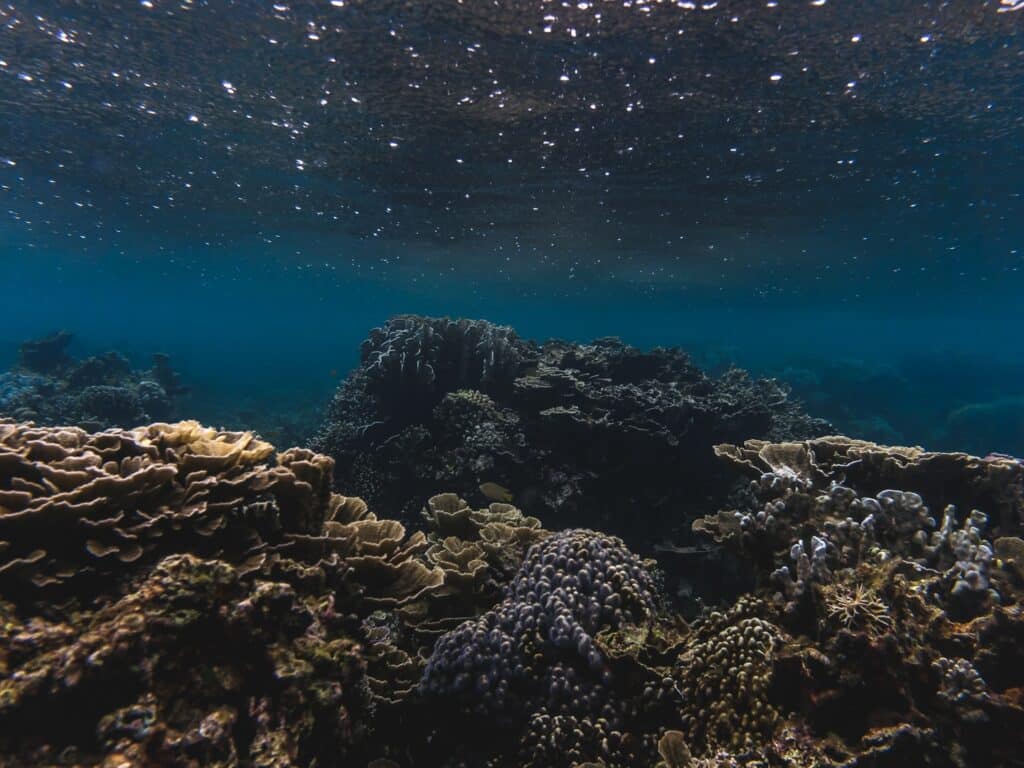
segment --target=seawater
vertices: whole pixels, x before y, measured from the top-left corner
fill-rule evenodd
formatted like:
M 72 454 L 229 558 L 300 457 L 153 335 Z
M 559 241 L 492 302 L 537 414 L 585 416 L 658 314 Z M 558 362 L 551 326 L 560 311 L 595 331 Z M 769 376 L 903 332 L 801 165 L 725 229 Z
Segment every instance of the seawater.
M 478 317 L 514 326 L 524 337 L 584 340 L 612 334 L 638 346 L 681 345 L 711 370 L 734 364 L 787 380 L 812 411 L 847 434 L 938 449 L 1024 454 L 1024 301 L 1024 199 L 1022 13 L 1013 3 L 645 3 L 500 4 L 315 2 L 268 4 L 153 2 L 88 6 L 17 0 L 0 8 L 0 368 L 12 364 L 19 342 L 63 327 L 75 332 L 77 354 L 117 348 L 140 362 L 157 349 L 169 353 L 191 387 L 190 416 L 241 427 L 268 412 L 320 407 L 354 363 L 365 332 L 396 312 Z

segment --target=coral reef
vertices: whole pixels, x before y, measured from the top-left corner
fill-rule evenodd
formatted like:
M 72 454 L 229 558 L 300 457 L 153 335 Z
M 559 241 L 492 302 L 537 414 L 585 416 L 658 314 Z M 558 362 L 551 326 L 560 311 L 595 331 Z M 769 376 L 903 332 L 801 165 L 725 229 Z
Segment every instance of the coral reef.
M 349 620 L 335 606 L 347 594 L 362 595 L 365 585 L 348 570 L 288 558 L 293 539 L 366 515 L 365 505 L 330 493 L 331 460 L 297 449 L 280 454 L 248 433 L 219 433 L 190 422 L 92 434 L 76 428 L 47 428 L 0 422 L 0 608 L 3 630 L 0 674 L 0 748 L 6 765 L 35 765 L 59 762 L 85 765 L 308 764 L 326 750 L 343 756 L 360 738 L 366 662 Z M 351 549 L 361 551 L 358 531 L 347 540 Z
M 981 455 L 995 451 L 1024 456 L 1024 398 L 1016 388 L 1006 383 L 1024 380 L 1024 363 L 1007 356 L 917 350 L 905 358 L 887 354 L 876 360 L 831 358 L 802 360 L 770 367 L 767 373 L 787 381 L 812 413 L 829 420 L 843 433 L 885 444 L 904 444 L 907 440 L 922 441 L 934 450 L 977 452 Z
M 473 711 L 505 717 L 521 709 L 536 710 L 543 704 L 565 714 L 573 708 L 601 703 L 600 680 L 567 683 L 585 670 L 600 674 L 605 662 L 593 639 L 599 630 L 643 619 L 653 612 L 653 586 L 638 560 L 619 541 L 586 530 L 570 530 L 555 535 L 530 549 L 501 606 L 441 637 L 425 670 L 424 691 L 441 696 L 465 696 Z M 559 658 L 563 663 L 552 666 L 548 659 Z
M 734 506 L 694 522 L 694 529 L 742 557 L 755 574 L 757 602 L 753 613 L 774 641 L 755 660 L 772 659 L 769 669 L 748 671 L 763 684 L 748 687 L 768 696 L 756 709 L 776 720 L 775 731 L 743 728 L 743 742 L 725 741 L 727 749 L 779 756 L 800 754 L 798 764 L 889 765 L 898 762 L 959 766 L 1019 764 L 1020 739 L 1014 730 L 1024 725 L 1019 650 L 1008 650 L 1024 630 L 1019 554 L 1024 548 L 1024 467 L 1013 458 L 926 452 L 919 448 L 887 447 L 839 436 L 782 444 L 755 440 L 715 447 L 717 454 L 753 479 L 734 497 Z M 754 705 L 730 701 L 726 716 L 755 711 Z M 718 744 L 702 754 L 700 736 L 688 731 L 693 752 L 709 757 Z M 724 655 L 728 646 L 720 640 L 707 653 Z M 681 675 L 691 680 L 695 667 L 687 664 Z M 707 729 L 707 717 L 686 720 Z M 699 693 L 714 687 L 690 686 Z
M 651 675 L 644 696 L 626 695 L 629 679 L 618 679 L 605 645 L 627 627 L 649 623 L 656 614 L 656 585 L 642 562 L 617 538 L 580 528 L 554 534 L 531 547 L 506 592 L 505 600 L 478 618 L 464 623 L 438 640 L 424 672 L 421 691 L 446 707 L 457 706 L 463 721 L 469 715 L 498 724 L 511 733 L 521 733 L 518 754 L 523 765 L 566 765 L 598 757 L 606 765 L 630 765 L 642 755 L 651 753 L 652 741 L 631 736 L 645 731 L 642 720 L 657 721 L 653 714 L 675 698 L 670 678 Z
M 735 369 L 716 379 L 706 376 L 678 349 L 657 349 L 645 353 L 611 338 L 584 345 L 553 341 L 540 345 L 520 339 L 511 329 L 477 321 L 401 316 L 372 331 L 362 350 L 362 364 L 339 388 L 312 448 L 335 458 L 339 486 L 404 519 L 412 519 L 427 497 L 450 490 L 476 503 L 487 500 L 479 487 L 507 487 L 516 506 L 552 525 L 594 527 L 627 537 L 631 544 L 659 541 L 684 524 L 679 512 L 705 500 L 717 467 L 711 448 L 715 443 L 757 436 L 775 439 L 809 437 L 828 433 L 828 424 L 808 417 L 780 383 L 754 379 Z
M 219 432 L 190 421 L 95 433 L 0 421 L 0 761 L 7 765 L 70 763 L 81 765 L 335 765 L 403 755 L 400 734 L 433 644 L 440 634 L 491 609 L 529 546 L 548 536 L 539 523 L 508 504 L 473 510 L 454 495 L 433 498 L 423 513 L 433 531 L 408 534 L 398 521 L 378 520 L 362 500 L 332 493 L 333 461 L 304 449 L 276 450 L 247 432 Z
M 499 594 L 480 542 L 407 533 L 401 523 L 377 519 L 361 500 L 331 493 L 332 460 L 300 448 L 281 452 L 249 433 L 220 432 L 187 422 L 94 433 L 0 421 L 0 754 L 5 765 L 35 765 L 62 761 L 85 765 L 217 764 L 330 765 L 379 757 L 369 733 L 383 734 L 404 691 L 414 691 L 434 635 L 416 632 L 416 606 L 443 606 L 449 619 L 460 622 L 488 609 Z M 539 524 L 508 509 L 472 512 L 484 531 L 501 526 L 529 541 L 544 534 Z M 482 565 L 465 555 L 479 547 Z
M 698 534 L 741 557 L 752 576 L 750 593 L 684 621 L 664 598 L 660 570 L 615 536 L 589 529 L 548 530 L 512 503 L 472 506 L 454 492 L 429 497 L 413 533 L 400 521 L 379 518 L 362 499 L 333 491 L 333 460 L 305 449 L 278 450 L 249 433 L 216 431 L 191 421 L 101 432 L 0 421 L 0 763 L 5 765 L 180 766 L 206 765 L 551 768 L 594 766 L 860 768 L 903 764 L 945 766 L 1019 765 L 1024 718 L 1024 467 L 1016 460 L 885 447 L 840 437 L 716 446 L 725 467 L 749 478 L 726 508 L 697 520 Z
M 76 426 L 89 430 L 98 430 L 116 426 L 128 427 L 156 420 L 166 420 L 174 417 L 176 400 L 188 392 L 177 373 L 172 369 L 167 354 L 153 354 L 153 367 L 148 370 L 133 370 L 128 360 L 114 351 L 76 361 L 67 352 L 73 336 L 65 330 L 43 338 L 25 342 L 20 346 L 18 362 L 12 371 L 0 374 L 0 415 L 41 424 Z

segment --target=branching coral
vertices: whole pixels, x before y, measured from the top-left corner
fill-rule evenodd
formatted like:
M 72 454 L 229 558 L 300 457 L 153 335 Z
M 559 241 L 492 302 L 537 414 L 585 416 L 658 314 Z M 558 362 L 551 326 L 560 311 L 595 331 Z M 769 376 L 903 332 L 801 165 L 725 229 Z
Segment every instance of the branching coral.
M 889 614 L 890 608 L 874 590 L 861 583 L 853 585 L 838 583 L 825 586 L 822 591 L 825 620 L 833 631 L 842 629 L 858 631 L 862 630 L 873 635 L 881 635 L 892 631 L 895 625 Z
M 979 671 L 991 656 L 984 646 L 984 628 L 999 626 L 1001 633 L 1015 634 L 1019 612 L 1021 582 L 1012 555 L 1000 560 L 987 536 L 994 518 L 993 534 L 1020 532 L 1023 471 L 1018 463 L 1000 456 L 983 459 L 957 454 L 931 454 L 915 448 L 891 448 L 832 436 L 800 443 L 771 444 L 759 441 L 717 447 L 716 453 L 754 478 L 735 498 L 736 506 L 695 522 L 694 529 L 744 557 L 765 600 L 761 616 L 784 627 L 795 640 L 782 643 L 774 665 L 781 705 L 802 708 L 812 727 L 844 733 L 851 756 L 858 751 L 849 745 L 859 739 L 864 758 L 896 749 L 893 739 L 902 740 L 918 755 L 941 754 L 941 739 L 959 740 L 967 730 L 973 733 L 958 746 L 974 755 L 964 764 L 985 764 L 1008 748 L 998 731 L 980 723 L 1016 722 L 1024 716 L 1013 695 L 1006 697 L 983 689 Z M 985 707 L 984 717 L 968 717 L 957 707 L 939 714 L 935 702 L 969 701 Z M 950 731 L 921 730 L 908 713 L 931 711 L 934 723 L 953 724 Z M 872 725 L 883 717 L 905 724 L 885 730 Z M 1003 536 L 999 550 L 1013 554 L 1015 537 Z M 958 661 L 944 659 L 950 648 L 957 648 Z M 934 692 L 920 681 L 935 679 Z M 944 509 L 939 522 L 930 510 Z
M 993 546 L 982 537 L 989 517 L 978 509 L 961 516 L 956 505 L 948 503 L 939 525 L 921 494 L 905 488 L 887 488 L 862 496 L 847 481 L 847 476 L 860 472 L 876 483 L 879 476 L 896 480 L 901 472 L 918 478 L 924 466 L 942 467 L 950 464 L 949 454 L 926 454 L 915 448 L 889 449 L 843 438 L 825 438 L 804 443 L 771 444 L 750 440 L 742 448 L 729 445 L 717 446 L 718 454 L 754 474 L 742 509 L 723 511 L 695 522 L 694 529 L 730 546 L 752 559 L 762 569 L 770 568 L 770 581 L 781 589 L 791 612 L 809 594 L 808 585 L 831 583 L 834 571 L 865 565 L 878 565 L 899 556 L 945 574 L 942 583 L 946 606 L 960 615 L 976 615 L 988 601 L 999 599 L 988 583 Z M 999 459 L 984 463 L 965 456 L 955 466 L 970 479 L 964 483 L 967 492 L 954 497 L 945 489 L 938 498 L 986 499 L 996 508 L 1019 496 L 1023 476 L 1014 463 Z M 1013 530 L 1019 529 L 1019 512 L 1005 512 Z

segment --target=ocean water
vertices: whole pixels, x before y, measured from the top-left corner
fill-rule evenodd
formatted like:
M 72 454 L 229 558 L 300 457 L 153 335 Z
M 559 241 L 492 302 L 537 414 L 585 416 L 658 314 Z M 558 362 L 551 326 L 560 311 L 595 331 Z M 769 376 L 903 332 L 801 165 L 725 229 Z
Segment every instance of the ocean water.
M 1024 0 L 0 0 L 0 766 L 366 768 L 1024 767 Z
M 938 449 L 1024 454 L 1024 198 L 1022 19 L 1015 3 L 679 2 L 208 2 L 74 3 L 33 0 L 0 7 L 0 369 L 14 363 L 20 342 L 63 328 L 74 333 L 77 355 L 114 348 L 141 362 L 153 351 L 167 352 L 192 389 L 187 409 L 207 422 L 247 427 L 274 413 L 316 410 L 356 361 L 366 332 L 398 312 L 481 318 L 513 326 L 523 337 L 585 340 L 613 334 L 636 346 L 680 345 L 713 371 L 732 364 L 786 380 L 812 411 L 847 434 Z

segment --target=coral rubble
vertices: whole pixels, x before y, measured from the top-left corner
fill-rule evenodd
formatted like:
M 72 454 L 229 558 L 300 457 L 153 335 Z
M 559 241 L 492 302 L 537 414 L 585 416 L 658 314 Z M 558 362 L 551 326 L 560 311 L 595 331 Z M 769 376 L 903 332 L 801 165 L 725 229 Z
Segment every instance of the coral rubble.
M 313 448 L 335 458 L 338 484 L 390 513 L 411 518 L 429 496 L 447 489 L 473 501 L 486 501 L 479 487 L 507 487 L 516 506 L 552 525 L 596 527 L 637 540 L 657 541 L 681 524 L 679 512 L 702 500 L 717 467 L 711 450 L 714 443 L 750 438 L 804 438 L 828 433 L 828 424 L 808 417 L 780 383 L 753 379 L 737 369 L 715 379 L 704 374 L 678 349 L 660 349 L 644 352 L 611 338 L 584 345 L 553 341 L 540 345 L 520 339 L 512 329 L 480 321 L 400 316 L 372 331 L 362 348 L 362 363 L 338 389 Z
M 75 361 L 66 351 L 72 340 L 71 333 L 63 331 L 43 338 L 25 342 L 20 346 L 18 362 L 10 372 L 0 374 L 0 415 L 50 425 L 71 425 L 93 430 L 117 426 L 131 426 L 157 420 L 166 420 L 175 416 L 175 401 L 189 391 L 172 368 L 167 354 L 153 354 L 151 369 L 133 370 L 128 360 L 115 351 Z
M 742 556 L 753 576 L 751 592 L 685 622 L 664 599 L 658 569 L 613 535 L 579 527 L 554 532 L 506 501 L 475 507 L 453 492 L 429 497 L 414 532 L 400 521 L 378 518 L 363 500 L 332 490 L 333 459 L 302 448 L 280 451 L 249 433 L 216 431 L 188 421 L 97 433 L 0 421 L 0 765 L 150 766 L 470 766 L 827 767 L 1020 765 L 1024 714 L 1024 467 L 1014 459 L 933 453 L 830 437 L 781 444 L 755 440 L 716 447 L 724 466 L 749 477 L 726 508 L 697 520 L 699 534 Z

